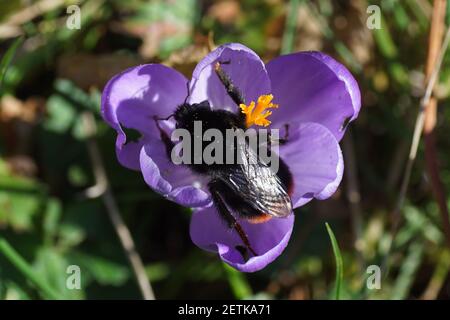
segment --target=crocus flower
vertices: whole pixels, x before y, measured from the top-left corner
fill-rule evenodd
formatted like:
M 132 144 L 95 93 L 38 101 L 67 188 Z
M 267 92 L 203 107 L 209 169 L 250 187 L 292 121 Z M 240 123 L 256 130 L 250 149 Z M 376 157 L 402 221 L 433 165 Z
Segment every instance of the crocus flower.
M 250 49 L 240 44 L 221 45 L 209 54 L 196 66 L 190 81 L 177 71 L 160 64 L 147 64 L 128 69 L 112 78 L 103 91 L 101 111 L 104 119 L 117 133 L 116 151 L 119 162 L 124 166 L 141 172 L 146 183 L 155 191 L 178 204 L 194 208 L 190 229 L 191 240 L 200 248 L 218 253 L 221 259 L 238 270 L 246 272 L 258 271 L 278 257 L 287 245 L 293 228 L 294 214 L 284 218 L 273 218 L 264 223 L 254 224 L 244 221 L 240 223 L 258 255 L 251 257 L 246 261 L 237 248 L 242 242 L 238 235 L 223 222 L 211 201 L 211 197 L 207 187 L 207 177 L 195 174 L 185 165 L 174 165 L 168 156 L 154 117 L 165 118 L 172 114 L 178 105 L 184 102 L 189 92 L 187 103 L 198 103 L 207 100 L 213 109 L 224 109 L 235 112 L 241 112 L 229 96 L 214 71 L 214 64 L 218 61 L 232 61 L 222 66 L 233 82 L 244 94 L 247 106 L 262 96 L 273 95 L 273 101 L 279 106 L 270 117 L 270 128 L 280 129 L 280 138 L 289 124 L 289 141 L 279 147 L 279 154 L 291 171 L 294 184 L 291 196 L 293 207 L 298 208 L 313 199 L 326 199 L 335 192 L 342 178 L 344 166 L 339 142 L 343 136 L 347 125 L 357 117 L 360 109 L 360 92 L 356 81 L 345 67 L 330 57 L 320 52 L 301 52 L 278 57 L 266 64 Z M 166 121 L 160 121 L 160 127 L 169 134 L 176 126 L 172 118 Z M 136 142 L 125 135 L 126 128 L 137 130 L 141 136 Z

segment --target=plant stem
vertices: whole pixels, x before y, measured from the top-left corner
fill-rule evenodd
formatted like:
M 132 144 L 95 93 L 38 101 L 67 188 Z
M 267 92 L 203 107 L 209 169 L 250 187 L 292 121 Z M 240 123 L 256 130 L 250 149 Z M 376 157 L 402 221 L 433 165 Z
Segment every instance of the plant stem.
M 346 135 L 343 140 L 342 146 L 346 165 L 345 175 L 346 181 L 346 193 L 348 201 L 350 205 L 353 235 L 353 244 L 356 251 L 359 271 L 364 272 L 365 263 L 364 260 L 361 243 L 363 240 L 363 223 L 361 205 L 361 195 L 359 189 L 357 162 L 356 158 L 351 130 L 348 130 Z
M 142 295 L 145 300 L 156 300 L 149 280 L 146 274 L 143 263 L 136 249 L 133 239 L 129 230 L 125 224 L 121 216 L 120 211 L 110 188 L 109 183 L 97 143 L 95 139 L 96 131 L 96 127 L 95 120 L 91 112 L 85 112 L 83 115 L 84 124 L 88 138 L 87 143 L 88 149 L 92 164 L 96 181 L 97 184 L 87 190 L 87 196 L 91 198 L 101 196 L 106 207 L 108 214 L 120 241 L 134 273 L 140 290 Z
M 425 120 L 425 110 L 427 105 L 429 104 L 432 97 L 432 92 L 438 78 L 444 56 L 450 41 L 450 27 L 447 28 L 446 34 L 433 68 L 428 80 L 423 98 L 422 97 L 416 120 L 409 155 L 405 169 L 399 194 L 397 201 L 397 203 L 392 215 L 393 222 L 392 223 L 390 242 L 382 263 L 382 269 L 386 269 L 388 266 L 388 260 L 399 225 L 401 221 L 401 210 L 402 210 L 409 184 L 413 166 L 416 158 Z M 385 273 L 385 277 L 388 275 L 388 269 Z
M 441 215 L 442 227 L 447 243 L 447 245 L 450 249 L 450 230 L 449 211 L 447 205 L 446 192 L 445 187 L 440 177 L 439 165 L 437 159 L 437 153 L 435 131 L 435 127 L 437 119 L 437 98 L 432 97 L 429 102 L 425 107 L 424 131 L 425 157 L 426 165 L 432 189 Z M 447 0 L 434 0 L 431 26 L 429 40 L 428 56 L 426 66 L 425 74 L 427 81 L 432 73 L 434 65 L 439 53 L 439 49 L 441 45 L 445 29 L 445 17 Z

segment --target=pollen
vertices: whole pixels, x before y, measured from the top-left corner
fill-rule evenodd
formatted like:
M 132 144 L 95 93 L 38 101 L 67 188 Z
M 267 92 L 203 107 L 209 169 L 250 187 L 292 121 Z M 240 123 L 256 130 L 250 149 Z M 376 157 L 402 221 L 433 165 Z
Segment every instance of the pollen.
M 246 116 L 246 126 L 249 127 L 253 125 L 262 126 L 266 127 L 270 125 L 271 121 L 267 119 L 272 113 L 269 109 L 278 108 L 277 104 L 272 103 L 273 95 L 269 94 L 270 95 L 261 95 L 258 99 L 256 103 L 253 100 L 248 106 L 244 104 L 239 104 L 242 111 Z

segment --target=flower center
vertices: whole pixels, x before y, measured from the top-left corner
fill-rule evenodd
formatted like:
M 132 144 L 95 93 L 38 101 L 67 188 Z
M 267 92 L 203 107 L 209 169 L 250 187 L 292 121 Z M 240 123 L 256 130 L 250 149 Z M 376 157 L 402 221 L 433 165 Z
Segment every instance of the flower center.
M 278 104 L 272 103 L 273 95 L 271 94 L 268 95 L 261 95 L 258 99 L 256 104 L 253 100 L 249 105 L 241 104 L 239 106 L 244 114 L 246 115 L 246 126 L 249 127 L 253 125 L 262 126 L 267 127 L 272 122 L 267 119 L 273 112 L 266 109 L 278 108 Z

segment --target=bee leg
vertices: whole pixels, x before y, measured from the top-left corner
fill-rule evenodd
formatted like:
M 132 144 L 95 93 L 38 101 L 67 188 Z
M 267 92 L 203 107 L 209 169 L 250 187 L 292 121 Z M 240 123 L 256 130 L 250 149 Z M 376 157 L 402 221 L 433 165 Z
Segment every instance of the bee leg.
M 283 138 L 281 139 L 280 140 L 280 144 L 284 144 L 288 142 L 289 138 L 289 124 L 286 124 L 284 125 L 285 129 L 285 134 Z
M 283 145 L 287 143 L 289 140 L 289 124 L 284 124 L 285 132 L 284 137 L 277 139 L 278 140 L 272 139 L 271 133 L 269 131 L 268 148 L 270 149 L 272 143 L 274 142 L 280 144 L 278 145 Z
M 214 67 L 215 71 L 226 90 L 228 94 L 237 105 L 238 106 L 241 104 L 245 104 L 245 100 L 243 95 L 241 91 L 233 84 L 231 79 L 227 73 L 222 69 L 221 65 L 230 63 L 230 61 L 227 61 L 223 62 L 216 62 Z
M 244 261 L 248 261 L 250 257 L 248 251 L 246 247 L 240 245 L 236 245 L 235 248 L 241 255 L 244 259 Z
M 209 184 L 209 188 L 213 198 L 214 204 L 215 202 L 216 207 L 222 218 L 226 221 L 230 228 L 234 228 L 241 239 L 246 248 L 255 256 L 257 256 L 257 254 L 252 247 L 248 238 L 246 234 L 239 223 L 236 219 L 230 212 L 225 203 L 220 195 L 220 187 L 221 183 L 216 180 L 212 180 Z

